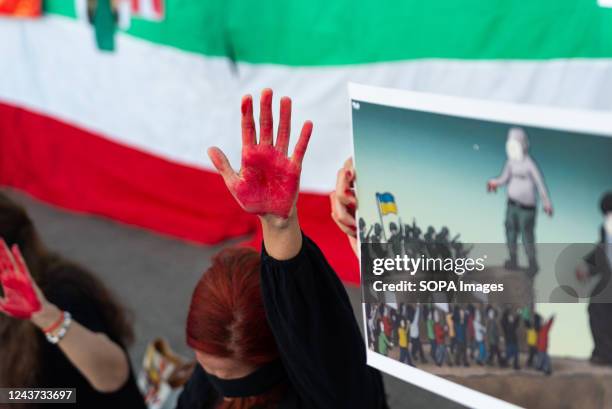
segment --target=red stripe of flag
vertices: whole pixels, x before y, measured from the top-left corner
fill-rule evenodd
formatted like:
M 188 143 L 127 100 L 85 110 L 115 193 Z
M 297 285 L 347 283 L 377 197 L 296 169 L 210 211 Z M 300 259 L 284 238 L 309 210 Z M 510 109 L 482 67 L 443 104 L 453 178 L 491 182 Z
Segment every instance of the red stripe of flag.
M 162 18 L 163 16 L 163 0 L 153 0 L 153 6 L 155 13 L 158 17 L 158 18 Z

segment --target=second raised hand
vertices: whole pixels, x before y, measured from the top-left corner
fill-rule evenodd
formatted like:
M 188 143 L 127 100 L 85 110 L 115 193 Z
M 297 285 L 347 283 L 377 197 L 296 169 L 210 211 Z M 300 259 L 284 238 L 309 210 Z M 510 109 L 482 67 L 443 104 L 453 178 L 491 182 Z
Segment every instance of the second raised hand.
M 255 124 L 253 116 L 253 102 L 250 94 L 242 98 L 242 153 L 241 168 L 238 174 L 233 170 L 225 154 L 218 147 L 213 147 L 208 150 L 209 157 L 222 176 L 229 190 L 245 211 L 260 215 L 274 215 L 286 219 L 293 210 L 298 193 L 302 162 L 313 128 L 312 122 L 306 121 L 303 126 L 292 156 L 287 157 L 290 135 L 291 111 L 291 98 L 282 97 L 280 104 L 280 120 L 275 146 L 273 140 L 272 89 L 263 89 L 260 101 L 260 132 L 259 143 L 257 143 Z
M 0 284 L 2 285 L 4 296 L 0 298 L 0 311 L 20 319 L 30 319 L 34 313 L 40 311 L 42 307 L 41 300 L 42 296 L 30 274 L 25 262 L 17 246 L 15 244 L 10 251 L 4 240 L 0 238 Z

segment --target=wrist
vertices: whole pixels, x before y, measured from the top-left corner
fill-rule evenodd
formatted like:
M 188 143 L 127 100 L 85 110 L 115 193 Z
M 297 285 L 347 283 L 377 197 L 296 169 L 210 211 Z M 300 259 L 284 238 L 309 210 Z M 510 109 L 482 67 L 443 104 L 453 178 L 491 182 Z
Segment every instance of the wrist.
M 297 225 L 299 228 L 299 223 L 298 221 L 296 207 L 294 206 L 287 217 L 285 218 L 271 214 L 260 215 L 259 218 L 263 229 L 269 231 L 281 231 L 286 230 Z
M 45 301 L 42 305 L 40 310 L 33 314 L 32 313 L 31 322 L 41 330 L 48 328 L 58 321 L 63 313 L 58 307 L 51 303 Z
M 280 218 L 276 216 L 266 215 L 260 217 L 262 228 L 263 238 L 265 249 L 269 256 L 277 260 L 287 260 L 296 256 L 300 251 L 302 244 L 302 236 L 296 212 L 294 207 L 288 218 Z

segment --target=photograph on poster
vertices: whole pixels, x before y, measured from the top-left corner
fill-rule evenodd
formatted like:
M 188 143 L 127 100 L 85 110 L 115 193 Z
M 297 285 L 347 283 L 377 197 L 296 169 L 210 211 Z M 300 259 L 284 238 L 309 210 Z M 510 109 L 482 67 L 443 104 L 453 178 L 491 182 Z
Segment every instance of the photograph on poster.
M 611 287 L 612 250 L 612 119 L 607 115 L 583 111 L 569 111 L 393 90 L 350 84 L 360 247 L 361 251 L 364 325 L 369 364 L 411 383 L 473 407 L 529 406 L 530 400 L 550 399 L 550 407 L 555 407 L 570 381 L 593 385 L 609 381 L 612 371 Z M 460 299 L 448 292 L 430 289 L 416 296 L 407 290 L 409 285 L 382 288 L 381 277 L 401 277 L 408 284 L 412 275 L 399 272 L 400 263 L 385 265 L 382 260 L 422 260 L 423 264 L 410 264 L 422 272 L 431 259 L 451 260 L 450 280 L 461 290 L 470 280 L 455 270 L 468 259 L 487 260 L 477 273 L 491 282 L 506 283 L 504 303 L 491 301 L 490 294 L 475 291 Z M 512 293 L 518 287 L 534 294 L 530 301 Z M 440 277 L 442 263 L 435 273 Z

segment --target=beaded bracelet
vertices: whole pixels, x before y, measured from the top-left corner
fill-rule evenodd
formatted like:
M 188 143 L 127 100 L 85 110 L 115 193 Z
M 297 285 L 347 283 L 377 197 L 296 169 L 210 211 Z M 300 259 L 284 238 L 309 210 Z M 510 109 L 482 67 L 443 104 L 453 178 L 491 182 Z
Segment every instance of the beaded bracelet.
M 63 321 L 59 329 L 56 334 L 49 333 L 45 334 L 48 341 L 53 344 L 58 344 L 65 336 L 72 322 L 72 318 L 70 313 L 64 310 L 63 315 Z

